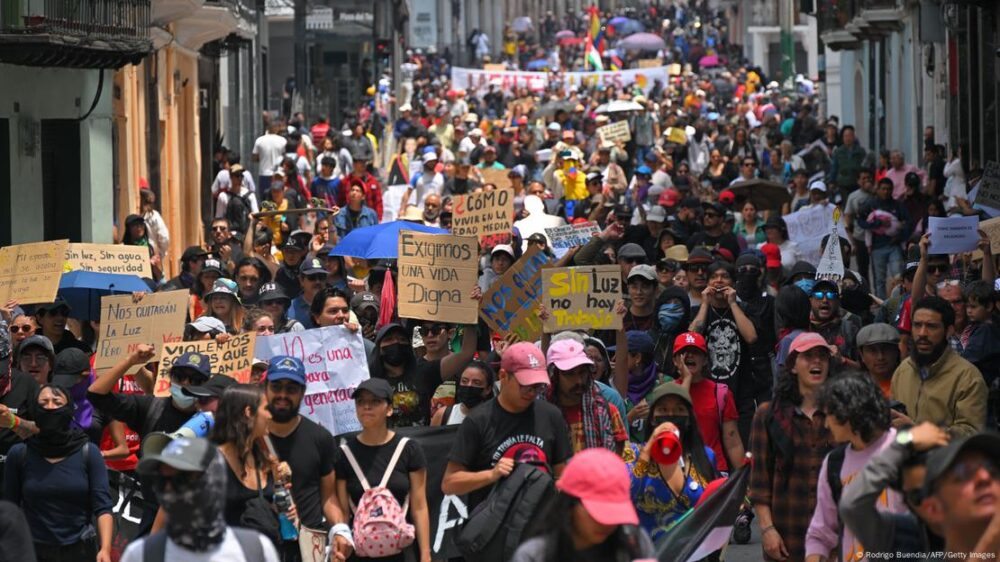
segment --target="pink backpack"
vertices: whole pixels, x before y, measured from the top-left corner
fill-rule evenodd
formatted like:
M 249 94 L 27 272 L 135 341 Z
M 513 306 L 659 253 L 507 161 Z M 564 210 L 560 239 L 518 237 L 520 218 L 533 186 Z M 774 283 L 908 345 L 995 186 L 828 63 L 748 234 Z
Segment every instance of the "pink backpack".
M 363 557 L 384 557 L 399 553 L 415 541 L 415 528 L 405 520 L 409 501 L 408 494 L 402 508 L 387 486 L 388 481 L 409 439 L 402 438 L 395 449 L 380 483 L 375 489 L 370 486 L 356 459 L 345 442 L 340 443 L 345 456 L 360 482 L 364 491 L 359 503 L 354 509 L 353 535 L 355 553 Z

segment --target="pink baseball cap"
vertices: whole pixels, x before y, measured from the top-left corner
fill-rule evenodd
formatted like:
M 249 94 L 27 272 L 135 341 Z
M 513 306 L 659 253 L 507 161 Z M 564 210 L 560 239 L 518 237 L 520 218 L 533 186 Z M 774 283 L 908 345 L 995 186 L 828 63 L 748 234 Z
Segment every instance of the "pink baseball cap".
M 501 368 L 505 371 L 514 375 L 520 385 L 527 386 L 538 384 L 550 384 L 549 376 L 545 368 L 545 358 L 537 346 L 529 342 L 521 342 L 511 346 L 503 355 L 501 361 Z
M 603 448 L 591 448 L 582 451 L 571 458 L 556 486 L 561 492 L 579 499 L 588 513 L 594 520 L 603 525 L 638 525 L 638 517 L 630 496 L 630 479 L 626 465 L 619 456 Z
M 789 352 L 799 353 L 808 351 L 817 347 L 823 347 L 827 349 L 832 353 L 836 352 L 834 346 L 828 344 L 824 338 L 819 334 L 815 332 L 803 332 L 794 339 L 790 347 Z
M 549 365 L 553 365 L 561 371 L 569 371 L 581 365 L 593 365 L 593 361 L 587 356 L 583 345 L 572 339 L 564 339 L 553 343 L 549 348 L 547 354 L 547 361 Z

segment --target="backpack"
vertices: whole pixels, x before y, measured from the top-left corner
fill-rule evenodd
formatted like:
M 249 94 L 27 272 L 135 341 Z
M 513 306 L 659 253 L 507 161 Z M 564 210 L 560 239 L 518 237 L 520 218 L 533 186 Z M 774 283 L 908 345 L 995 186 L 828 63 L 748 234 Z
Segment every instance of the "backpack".
M 402 508 L 386 485 L 409 439 L 404 437 L 398 443 L 379 485 L 372 489 L 357 461 L 346 442 L 341 441 L 341 449 L 361 484 L 364 492 L 358 504 L 354 509 L 353 535 L 355 553 L 362 557 L 382 557 L 400 553 L 415 541 L 415 527 L 406 521 L 406 513 L 409 501 L 408 495 Z
M 251 211 L 252 207 L 249 200 L 248 195 L 238 195 L 230 192 L 225 212 L 225 217 L 230 225 L 230 229 L 245 235 L 249 226 L 249 220 L 248 215 Z
M 555 489 L 552 477 L 532 464 L 517 463 L 512 473 L 497 483 L 486 499 L 474 509 L 455 542 L 466 560 L 510 560 L 525 536 L 526 531 L 537 527 L 545 510 L 541 509 L 554 494 Z
M 840 475 L 846 456 L 847 443 L 831 450 L 827 457 L 827 479 L 835 505 L 838 505 L 842 494 L 843 484 Z
M 243 557 L 247 562 L 254 562 L 264 560 L 264 553 L 259 533 L 255 531 L 238 527 L 228 527 L 233 531 L 242 551 Z M 165 555 L 167 540 L 167 533 L 163 531 L 146 536 L 142 544 L 142 562 L 165 562 Z

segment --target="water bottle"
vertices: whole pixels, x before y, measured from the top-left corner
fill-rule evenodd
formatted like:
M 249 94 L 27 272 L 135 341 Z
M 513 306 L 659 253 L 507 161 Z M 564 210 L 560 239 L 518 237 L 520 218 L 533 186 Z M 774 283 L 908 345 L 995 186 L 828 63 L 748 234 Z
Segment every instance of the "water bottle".
M 287 511 L 292 507 L 292 499 L 289 491 L 281 484 L 276 483 L 274 493 L 274 502 L 279 511 L 278 515 L 279 519 L 281 537 L 285 541 L 294 541 L 298 539 L 298 531 L 294 524 L 287 516 Z

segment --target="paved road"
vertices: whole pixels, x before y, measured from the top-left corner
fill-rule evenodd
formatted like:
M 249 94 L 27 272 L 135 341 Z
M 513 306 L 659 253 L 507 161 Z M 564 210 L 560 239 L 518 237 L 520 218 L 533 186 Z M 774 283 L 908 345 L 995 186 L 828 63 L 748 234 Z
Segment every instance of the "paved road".
M 762 560 L 762 553 L 760 541 L 759 526 L 755 518 L 751 523 L 752 536 L 749 543 L 745 545 L 740 545 L 733 543 L 730 544 L 725 557 L 726 562 L 758 562 Z

